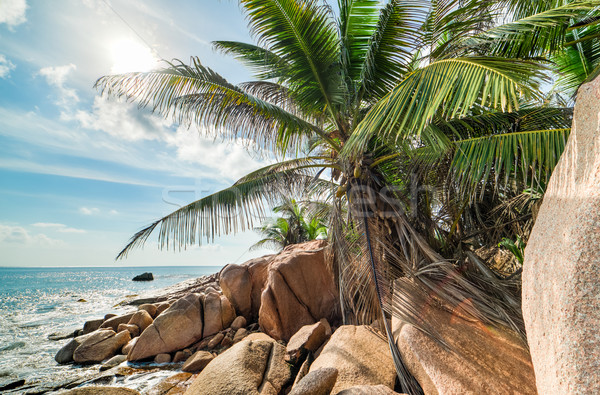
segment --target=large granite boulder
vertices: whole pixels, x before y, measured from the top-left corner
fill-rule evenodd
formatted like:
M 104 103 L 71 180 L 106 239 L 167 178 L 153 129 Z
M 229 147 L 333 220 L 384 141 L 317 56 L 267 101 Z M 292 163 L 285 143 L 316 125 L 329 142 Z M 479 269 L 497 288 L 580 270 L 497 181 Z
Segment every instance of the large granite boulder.
M 225 266 L 221 271 L 219 275 L 219 284 L 223 293 L 231 302 L 237 313 L 245 317 L 248 322 L 253 322 L 257 320 L 261 301 L 261 294 L 266 282 L 269 262 L 274 255 L 268 255 L 262 257 L 253 259 L 246 262 L 241 265 L 231 264 Z
M 218 356 L 205 367 L 185 393 L 187 395 L 250 395 L 254 394 L 267 395 L 277 395 L 291 379 L 291 370 L 289 365 L 284 361 L 285 347 L 273 341 L 258 340 L 258 341 L 243 340 Z
M 332 323 L 338 322 L 340 315 L 339 300 L 332 273 L 326 264 L 324 248 L 327 242 L 320 240 L 288 246 L 279 254 L 273 257 L 269 266 L 267 283 L 261 297 L 261 304 L 259 312 L 259 323 L 264 332 L 278 340 L 289 340 L 302 326 L 313 324 L 323 318 Z
M 416 311 L 420 311 L 420 317 L 426 322 L 431 323 L 439 337 L 449 348 L 444 348 L 429 336 L 416 328 L 393 317 L 392 322 L 393 335 L 406 365 L 423 389 L 426 395 L 435 394 L 536 394 L 534 371 L 529 353 L 524 342 L 518 335 L 507 328 L 494 328 L 488 327 L 467 313 L 462 304 L 446 309 L 440 308 L 438 302 L 416 292 L 396 292 L 395 297 L 410 298 L 408 302 Z M 395 288 L 413 289 L 412 284 L 407 280 L 396 280 Z
M 60 364 L 64 364 L 68 363 L 73 362 L 73 356 L 75 349 L 81 345 L 91 334 L 87 334 L 75 337 L 67 343 L 59 350 L 55 356 L 55 361 Z
M 335 384 L 338 374 L 337 368 L 322 368 L 309 373 L 296 383 L 293 387 L 289 395 L 329 395 Z
M 333 334 L 319 355 L 311 365 L 309 373 L 324 368 L 334 368 L 338 370 L 337 379 L 331 393 L 336 394 L 345 389 L 358 385 L 377 385 L 381 384 L 393 389 L 395 384 L 396 372 L 387 341 L 382 336 L 366 326 L 356 326 L 346 325 L 338 328 Z
M 168 353 L 182 349 L 196 342 L 202 338 L 203 329 L 202 306 L 201 295 L 192 293 L 176 301 L 165 311 L 156 317 L 152 324 L 146 328 L 128 354 L 128 360 L 133 361 L 140 360 L 155 356 L 162 353 Z
M 112 357 L 125 345 L 131 340 L 130 332 L 126 331 L 116 333 L 112 330 L 108 329 L 109 330 L 99 330 L 91 333 L 75 350 L 73 354 L 73 360 L 78 363 L 97 363 Z
M 235 318 L 236 314 L 235 310 L 227 298 L 214 291 L 206 294 L 203 299 L 203 320 L 204 326 L 203 333 L 203 337 L 207 337 L 215 334 L 224 329 L 228 328 Z
M 600 392 L 600 337 L 597 332 L 600 321 L 600 100 L 600 77 L 591 82 L 582 86 L 578 91 L 571 134 L 565 149 L 551 177 L 540 209 L 526 248 L 523 275 L 523 311 L 539 394 L 590 394 Z

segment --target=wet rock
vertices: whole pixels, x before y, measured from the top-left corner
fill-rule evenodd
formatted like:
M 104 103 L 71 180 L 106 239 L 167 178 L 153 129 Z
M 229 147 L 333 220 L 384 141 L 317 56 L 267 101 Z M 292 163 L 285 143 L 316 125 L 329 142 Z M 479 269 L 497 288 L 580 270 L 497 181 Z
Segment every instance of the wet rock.
M 246 326 L 246 319 L 242 316 L 237 316 L 233 321 L 230 326 L 231 329 L 235 331 Z
M 102 363 L 99 370 L 104 371 L 110 369 L 119 365 L 127 360 L 127 359 L 126 355 L 115 355 L 115 356 L 111 358 L 105 362 Z
M 186 394 L 200 395 L 204 394 L 217 395 L 246 394 L 278 394 L 291 378 L 290 366 L 284 362 L 285 348 L 277 343 L 269 341 L 251 341 L 243 340 L 218 356 L 205 367 L 187 391 Z
M 83 328 L 83 333 L 84 335 L 92 332 L 100 328 L 100 327 L 104 321 L 104 319 L 96 319 L 94 320 L 90 320 L 85 322 Z
M 113 356 L 131 339 L 129 332 L 125 331 L 117 333 L 111 330 L 98 330 L 98 331 L 91 333 L 75 350 L 73 354 L 73 360 L 78 363 L 93 363 L 100 362 Z
M 530 356 L 525 345 L 515 333 L 506 328 L 490 328 L 470 315 L 462 306 L 467 305 L 468 301 L 454 307 L 448 306 L 444 309 L 438 308 L 438 303 L 428 300 L 427 295 L 414 291 L 414 287 L 410 281 L 402 279 L 395 282 L 395 293 L 420 313 L 420 318 L 427 322 L 434 323 L 437 336 L 448 345 L 447 349 L 418 329 L 395 318 L 392 319 L 392 328 L 395 341 L 409 370 L 427 394 L 434 393 L 513 394 L 536 394 L 535 379 Z M 406 290 L 399 293 L 399 289 Z
M 293 363 L 294 363 L 307 351 L 316 351 L 331 334 L 331 328 L 326 319 L 322 319 L 317 323 L 304 326 L 292 336 L 287 345 L 286 349 L 287 355 L 287 359 Z
M 78 331 L 79 330 L 74 330 L 76 331 L 68 331 L 63 333 L 57 332 L 50 334 L 47 336 L 48 340 L 57 341 L 75 337 Z
M 86 299 L 81 298 L 77 300 L 77 302 L 84 303 L 88 302 L 87 301 Z
M 122 387 L 93 386 L 88 386 L 90 387 L 85 387 L 72 389 L 61 393 L 61 395 L 141 395 L 138 391 Z
M 138 307 L 139 310 L 144 310 L 148 312 L 152 318 L 156 317 L 157 313 L 157 306 L 153 304 L 151 304 L 145 303 L 147 304 L 143 304 Z
M 192 353 L 187 349 L 183 349 L 185 350 L 177 351 L 174 357 L 173 358 L 173 362 L 176 363 L 187 361 L 192 355 Z
M 134 314 L 135 313 L 124 314 L 126 315 L 115 316 L 110 318 L 104 321 L 100 327 L 101 329 L 104 328 L 109 328 L 116 332 L 118 329 L 119 324 L 125 324 L 129 323 L 129 321 Z
M 145 272 L 145 273 L 135 276 L 132 280 L 133 281 L 153 281 L 154 279 L 153 274 L 149 272 Z
M 525 262 L 523 266 L 523 314 L 537 382 L 537 389 L 540 394 L 590 394 L 600 392 L 600 339 L 598 328 L 600 319 L 600 228 L 600 77 L 583 85 L 578 89 L 573 118 L 573 126 L 565 150 L 553 172 L 525 251 Z
M 194 373 L 199 372 L 205 368 L 208 363 L 212 361 L 214 357 L 211 352 L 203 351 L 198 351 L 193 355 L 187 359 L 182 368 L 182 371 Z
M 167 310 L 156 317 L 152 324 L 142 333 L 128 355 L 128 360 L 133 361 L 140 360 L 155 356 L 161 353 L 168 353 L 180 350 L 196 342 L 202 338 L 203 329 L 202 310 L 202 306 L 198 294 L 190 294 L 178 300 Z
M 21 387 L 25 384 L 25 380 L 23 379 L 19 379 L 17 380 L 12 380 L 5 382 L 0 383 L 0 391 L 6 391 L 15 389 Z
M 276 339 L 287 341 L 303 326 L 312 324 L 324 318 L 333 323 L 338 321 L 340 316 L 339 300 L 333 277 L 325 262 L 324 249 L 326 241 L 318 240 L 286 247 L 281 253 L 273 257 L 269 266 L 267 283 L 261 297 L 261 305 L 259 313 L 259 323 L 264 332 Z
M 338 374 L 337 368 L 322 368 L 310 372 L 305 376 L 296 384 L 293 387 L 289 395 L 329 395 L 335 384 Z
M 123 331 L 128 331 L 133 339 L 133 337 L 135 337 L 139 336 L 140 332 L 140 328 L 136 325 L 130 324 L 119 324 L 117 331 L 117 333 Z
M 356 326 L 346 325 L 340 327 L 334 332 L 329 341 L 325 346 L 320 354 L 311 365 L 310 372 L 323 368 L 337 368 L 338 376 L 332 393 L 335 394 L 342 390 L 358 385 L 376 385 L 383 384 L 390 388 L 394 388 L 396 377 L 396 372 L 387 341 L 366 326 Z
M 73 362 L 73 356 L 75 349 L 81 345 L 90 335 L 89 333 L 88 335 L 84 335 L 80 336 L 74 338 L 65 345 L 59 350 L 55 356 L 56 363 L 63 364 Z
M 165 353 L 161 353 L 161 354 L 156 355 L 154 359 L 154 362 L 158 364 L 164 364 L 169 363 L 171 362 L 171 358 L 170 354 Z
M 139 332 L 142 333 L 146 328 L 152 324 L 153 320 L 151 315 L 147 311 L 143 310 L 140 310 L 133 314 L 128 323 L 130 325 L 135 325 L 139 328 Z

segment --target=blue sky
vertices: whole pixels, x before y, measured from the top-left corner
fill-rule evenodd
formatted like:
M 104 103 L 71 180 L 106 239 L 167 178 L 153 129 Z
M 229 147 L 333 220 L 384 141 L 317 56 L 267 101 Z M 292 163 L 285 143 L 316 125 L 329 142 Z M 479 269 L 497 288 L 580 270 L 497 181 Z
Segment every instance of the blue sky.
M 51 1 L 1 0 L 0 10 L 0 266 L 220 265 L 261 255 L 268 251 L 247 252 L 247 248 L 259 238 L 252 232 L 219 238 L 214 244 L 193 247 L 182 253 L 158 250 L 155 243 L 149 242 L 144 250 L 134 251 L 126 260 L 115 263 L 113 259 L 134 232 L 183 203 L 192 201 L 229 185 L 242 174 L 265 164 L 263 159 L 250 156 L 241 145 L 216 141 L 204 137 L 195 129 L 186 129 L 128 104 L 99 97 L 93 86 L 96 79 L 106 74 L 155 68 L 157 58 L 188 60 L 193 54 L 235 84 L 251 78 L 247 70 L 233 60 L 214 52 L 209 43 L 214 40 L 251 41 L 244 18 L 235 1 L 202 0 L 198 1 L 138 0 L 60 0 Z

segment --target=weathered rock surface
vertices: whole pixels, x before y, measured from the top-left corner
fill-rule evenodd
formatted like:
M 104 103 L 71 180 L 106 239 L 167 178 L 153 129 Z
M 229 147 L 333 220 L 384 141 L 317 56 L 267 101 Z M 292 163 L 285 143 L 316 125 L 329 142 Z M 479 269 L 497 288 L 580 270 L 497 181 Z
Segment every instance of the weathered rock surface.
M 231 329 L 235 331 L 246 326 L 247 321 L 246 320 L 243 316 L 237 316 L 233 321 L 230 326 Z
M 132 338 L 140 335 L 140 329 L 137 325 L 129 324 L 119 324 L 117 331 L 117 333 L 123 331 L 129 331 L 130 334 Z
M 182 368 L 182 371 L 194 373 L 199 372 L 205 368 L 208 363 L 212 361 L 214 357 L 212 353 L 205 351 L 198 351 L 193 355 L 187 359 Z
M 122 354 L 128 355 L 130 351 L 138 340 L 138 337 L 131 339 L 122 349 Z
M 147 393 L 149 395 L 176 395 L 183 394 L 192 382 L 195 376 L 190 373 L 182 372 L 166 378 L 162 380 L 155 386 L 151 388 Z
M 338 328 L 310 367 L 310 372 L 324 368 L 334 368 L 338 369 L 338 376 L 331 394 L 336 394 L 340 391 L 358 385 L 385 385 L 390 388 L 394 388 L 396 377 L 396 372 L 387 341 L 367 327 L 346 325 Z
M 370 385 L 359 385 L 361 386 L 356 386 L 343 390 L 336 395 L 401 395 L 388 387 L 383 385 L 378 385 L 374 386 Z
M 213 336 L 209 342 L 207 344 L 207 348 L 212 349 L 220 345 L 225 336 L 223 333 L 217 333 L 217 334 Z
M 171 358 L 170 354 L 166 353 L 162 353 L 157 355 L 156 355 L 154 359 L 154 362 L 158 364 L 164 364 L 169 363 L 171 362 Z
M 228 299 L 224 296 L 220 295 L 216 292 L 210 292 L 203 298 L 203 318 L 204 324 L 203 337 L 210 336 L 224 329 L 228 328 L 236 317 L 235 311 Z
M 316 351 L 331 334 L 331 328 L 326 319 L 321 319 L 320 321 L 314 324 L 304 326 L 290 338 L 286 348 L 287 358 L 291 361 L 296 361 L 304 351 Z
M 528 340 L 534 366 L 538 392 L 542 394 L 577 394 L 598 393 L 600 389 L 600 337 L 597 332 L 600 319 L 600 100 L 600 77 L 591 82 L 582 86 L 578 91 L 572 130 L 566 147 L 550 179 L 537 219 L 526 247 L 523 274 L 523 310 Z
M 100 362 L 113 356 L 125 345 L 132 339 L 128 331 L 124 331 L 117 333 L 111 330 L 98 330 L 98 331 L 91 333 L 75 350 L 73 354 L 73 360 L 78 363 L 93 363 Z
M 143 304 L 138 307 L 139 310 L 144 310 L 148 312 L 152 318 L 156 317 L 157 313 L 157 306 L 153 304 Z
M 145 273 L 135 276 L 132 280 L 133 281 L 153 281 L 154 279 L 153 274 L 149 272 L 145 272 Z
M 335 384 L 338 374 L 338 370 L 334 368 L 322 368 L 310 372 L 299 381 L 298 383 L 294 385 L 289 395 L 329 395 Z
M 243 340 L 218 356 L 205 367 L 187 391 L 186 395 L 223 395 L 278 394 L 286 383 L 290 381 L 291 377 L 290 366 L 284 362 L 285 348 L 281 345 L 271 341 L 253 341 Z
M 410 304 L 420 313 L 422 319 L 435 325 L 436 334 L 449 346 L 452 351 L 445 349 L 430 337 L 411 325 L 406 324 L 395 318 L 392 321 L 393 335 L 407 367 L 427 394 L 536 394 L 534 373 L 529 353 L 517 335 L 508 329 L 489 328 L 473 318 L 459 305 L 452 310 L 441 309 L 432 303 L 412 293 Z M 410 286 L 406 280 L 396 280 L 395 287 Z
M 233 339 L 233 343 L 236 343 L 240 341 L 246 337 L 250 333 L 244 328 L 240 328 L 240 329 L 236 331 L 234 336 Z
M 119 365 L 127 360 L 127 359 L 126 355 L 115 355 L 115 356 L 111 358 L 105 362 L 100 366 L 100 371 L 102 371 L 107 370 Z
M 261 294 L 266 282 L 268 265 L 273 255 L 268 255 L 262 257 L 253 259 L 246 262 L 241 265 L 230 264 L 225 266 L 221 271 L 219 275 L 219 284 L 224 294 L 231 302 L 237 313 L 245 317 L 248 322 L 255 321 L 258 317 L 261 300 Z
M 203 323 L 202 316 L 202 305 L 198 294 L 192 293 L 178 300 L 165 311 L 156 318 L 153 322 L 140 336 L 128 355 L 128 361 L 135 361 L 155 356 L 161 353 L 167 353 L 182 349 L 194 343 L 202 338 Z
M 175 363 L 184 362 L 189 359 L 192 355 L 192 354 L 189 349 L 183 349 L 185 350 L 177 351 L 173 358 L 173 362 Z
M 340 314 L 338 296 L 333 277 L 325 262 L 324 249 L 327 242 L 320 240 L 286 247 L 281 253 L 273 257 L 269 266 L 267 283 L 261 297 L 261 305 L 259 313 L 259 323 L 264 332 L 278 340 L 289 340 L 302 326 L 312 324 L 324 318 L 333 323 L 338 321 Z

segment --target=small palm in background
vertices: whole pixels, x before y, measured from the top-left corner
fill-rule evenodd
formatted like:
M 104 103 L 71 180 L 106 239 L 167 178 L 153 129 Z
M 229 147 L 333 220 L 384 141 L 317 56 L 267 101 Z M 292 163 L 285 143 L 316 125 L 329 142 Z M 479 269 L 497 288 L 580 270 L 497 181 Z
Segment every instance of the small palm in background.
M 324 222 L 324 219 L 314 214 L 309 213 L 305 204 L 299 203 L 291 198 L 273 209 L 274 213 L 281 214 L 281 217 L 267 219 L 261 226 L 254 229 L 264 237 L 249 249 L 254 250 L 261 248 L 270 248 L 279 251 L 289 245 L 317 239 L 323 239 L 327 238 L 327 228 Z

